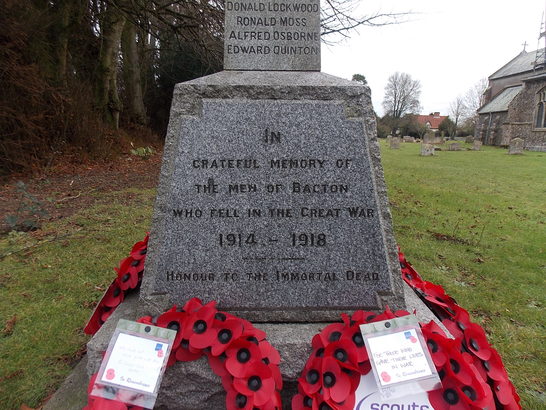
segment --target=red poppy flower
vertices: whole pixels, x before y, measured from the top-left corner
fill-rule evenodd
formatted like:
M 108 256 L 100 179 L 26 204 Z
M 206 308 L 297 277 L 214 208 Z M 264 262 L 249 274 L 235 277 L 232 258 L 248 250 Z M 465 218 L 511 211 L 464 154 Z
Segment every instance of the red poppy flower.
M 448 340 L 446 337 L 441 335 L 437 333 L 427 332 L 423 332 L 426 342 L 428 348 L 435 366 L 435 367 L 439 368 L 445 365 L 447 361 L 448 355 L 447 349 L 449 349 Z
M 321 380 L 322 364 L 323 356 L 317 356 L 315 351 L 311 358 L 307 362 L 302 372 L 301 376 L 298 380 L 299 385 L 302 389 L 304 393 L 310 396 L 316 394 L 321 389 L 322 385 Z
M 141 241 L 136 243 L 135 244 L 132 249 L 130 255 L 133 259 L 140 260 L 145 258 L 147 253 L 148 239 L 149 241 L 149 235 L 146 235 L 144 239 L 144 240 Z
M 219 356 L 213 356 L 210 354 L 208 355 L 207 355 L 209 366 L 210 366 L 212 371 L 217 375 L 222 378 L 229 375 L 229 374 L 225 367 L 225 355 Z
M 186 316 L 186 314 L 182 312 L 178 312 L 176 306 L 172 306 L 174 307 L 162 314 L 157 318 L 156 322 L 156 326 L 166 328 L 173 330 L 177 332 L 175 339 L 172 346 L 178 346 L 182 339 L 182 334 L 181 330 Z
M 240 337 L 243 331 L 243 325 L 241 319 L 231 319 L 219 320 L 215 319 L 212 326 L 205 332 L 199 335 L 194 336 L 192 340 L 192 346 L 199 348 L 204 348 L 211 347 L 211 353 L 213 356 L 217 356 L 223 353 L 229 346 L 232 342 Z M 219 316 L 218 313 L 214 316 L 223 319 L 225 316 Z
M 441 321 L 448 330 L 456 339 L 463 338 L 465 330 L 469 328 L 471 323 L 469 314 L 466 310 L 457 305 L 452 307 L 455 313 L 452 317 L 447 318 Z
M 377 322 L 385 320 L 392 319 L 398 317 L 390 310 L 389 306 L 386 306 L 386 308 L 384 312 L 379 315 L 376 315 L 373 319 L 369 320 L 369 323 Z M 408 314 L 410 313 L 408 312 L 404 312 Z
M 503 364 L 500 356 L 495 349 L 491 349 L 491 355 L 489 359 L 485 360 L 477 359 L 481 364 L 481 368 L 486 372 L 487 376 L 496 381 L 501 381 L 508 380 L 508 375 L 505 368 Z M 480 367 L 477 365 L 478 369 Z
M 234 389 L 232 385 L 232 380 L 231 377 L 229 383 L 224 383 L 224 387 L 226 391 L 226 410 L 252 410 L 254 406 L 253 397 L 252 395 L 247 396 Z
M 225 363 L 226 368 L 231 375 L 239 378 L 244 377 L 247 368 L 254 366 L 258 362 L 263 364 L 261 361 L 261 353 L 257 344 L 247 340 L 238 340 L 230 345 L 230 346 L 225 352 L 227 357 Z
M 185 362 L 189 361 L 193 361 L 198 359 L 203 356 L 204 352 L 199 349 L 195 349 L 191 347 L 187 339 L 182 339 L 180 343 L 176 348 L 175 353 L 176 360 Z
M 358 324 L 363 324 L 368 323 L 376 317 L 376 312 L 358 310 L 360 311 L 355 311 L 351 317 L 352 321 L 357 323 Z
M 120 288 L 115 281 L 109 287 L 105 293 L 100 303 L 106 306 L 114 308 L 118 306 L 124 299 L 125 294 Z
M 470 385 L 464 385 L 460 387 L 461 392 L 465 394 L 461 396 L 463 400 L 469 406 L 478 409 L 495 409 L 495 405 L 492 392 L 490 387 L 484 380 L 474 379 L 474 383 Z
M 488 342 L 486 337 L 485 332 L 482 327 L 475 323 L 470 323 L 469 327 L 465 330 L 464 335 L 465 345 L 472 353 L 478 357 L 483 360 L 488 360 L 491 356 L 491 351 L 492 349 Z
M 121 402 L 113 400 L 109 400 L 104 398 L 98 397 L 93 397 L 88 406 L 84 407 L 84 410 L 127 410 L 127 405 Z
M 342 403 L 348 398 L 352 384 L 350 378 L 342 369 L 337 360 L 331 357 L 325 356 L 322 362 L 322 380 L 323 396 L 325 400 L 331 399 L 337 403 Z
M 437 306 L 448 307 L 450 308 L 453 304 L 456 304 L 455 300 L 446 294 L 442 286 L 434 284 L 430 282 L 424 282 L 422 289 L 424 293 L 424 298 Z
M 254 406 L 262 406 L 270 400 L 275 391 L 275 382 L 269 367 L 260 361 L 252 362 L 252 366 L 244 368 L 242 377 L 235 377 L 233 381 L 233 387 L 240 393 L 248 397 L 252 397 L 253 399 Z
M 439 410 L 468 410 L 468 406 L 463 397 L 464 393 L 460 390 L 461 384 L 456 381 L 446 377 L 442 381 L 442 388 L 429 392 L 428 395 L 429 400 L 434 409 Z
M 513 385 L 509 380 L 508 380 L 497 382 L 495 380 L 493 389 L 494 393 L 498 400 L 503 406 L 503 409 L 508 410 L 512 410 L 521 409 L 521 406 L 519 405 L 520 399 Z
M 244 328 L 243 332 L 242 337 L 257 344 L 260 341 L 265 339 L 267 334 L 263 331 L 259 329 L 254 327 L 251 322 L 250 322 L 246 320 L 240 319 L 238 320 L 242 320 Z
M 93 335 L 94 334 L 99 330 L 102 325 L 103 321 L 101 321 L 101 317 L 103 312 L 101 307 L 98 305 L 92 315 L 85 327 L 84 329 L 84 333 L 89 335 Z
M 204 340 L 212 340 L 214 331 L 212 327 L 216 309 L 210 304 L 205 305 L 199 309 L 192 312 L 188 312 L 183 324 L 182 331 L 182 338 L 189 341 L 189 345 L 193 348 L 200 349 L 199 346 L 203 346 Z
M 261 410 L 281 410 L 282 408 L 282 402 L 279 391 L 276 391 L 271 398 L 267 402 L 262 405 L 258 407 L 256 407 L 256 409 Z
M 140 278 L 139 274 L 143 269 L 143 264 L 138 260 L 128 257 L 121 261 L 119 268 L 114 268 L 117 273 L 116 281 L 121 289 L 125 291 L 129 289 L 133 289 L 136 288 L 139 282 Z
M 473 380 L 473 374 L 472 370 L 467 362 L 464 357 L 457 348 L 455 342 L 450 340 L 451 344 L 447 353 L 448 358 L 444 367 L 449 377 L 457 380 L 461 383 L 466 385 L 470 385 Z
M 401 261 L 401 271 L 403 280 L 409 285 L 414 288 L 422 289 L 425 283 L 420 276 L 410 264 L 406 261 Z
M 182 311 L 189 313 L 192 313 L 198 310 L 202 307 L 203 307 L 203 304 L 201 300 L 197 298 L 192 298 L 183 306 Z
M 277 389 L 282 389 L 283 383 L 282 376 L 278 365 L 280 362 L 280 355 L 276 349 L 266 340 L 261 340 L 258 345 L 262 356 L 262 360 L 265 364 L 269 365 L 273 375 Z
M 314 400 L 312 396 L 309 396 L 304 393 L 299 393 L 293 397 L 291 402 L 291 406 L 292 410 L 309 410 L 313 409 L 313 402 Z
M 364 339 L 361 332 L 358 322 L 356 324 L 350 327 L 345 327 L 342 332 L 342 336 L 340 340 L 349 341 L 352 345 L 356 354 L 356 359 L 359 364 L 369 360 L 368 353 L 365 346 Z
M 341 339 L 337 341 L 329 344 L 325 347 L 324 356 L 326 357 L 330 357 L 336 360 L 341 367 L 349 370 L 358 371 L 358 366 L 357 349 L 354 343 L 347 340 Z
M 153 321 L 152 316 L 145 316 L 136 320 L 136 322 L 144 324 L 153 325 L 154 325 Z
M 342 332 L 345 327 L 344 323 L 334 323 L 329 325 L 320 332 L 319 335 L 323 345 L 325 346 L 332 342 L 338 341 L 341 338 Z

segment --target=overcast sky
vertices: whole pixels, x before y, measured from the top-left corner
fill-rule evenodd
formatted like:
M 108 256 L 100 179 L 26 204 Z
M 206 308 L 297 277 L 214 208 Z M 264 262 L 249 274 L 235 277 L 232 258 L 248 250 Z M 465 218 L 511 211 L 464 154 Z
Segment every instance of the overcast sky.
M 374 108 L 378 114 L 383 115 L 382 101 L 387 78 L 396 71 L 407 73 L 421 82 L 421 102 L 423 114 L 437 111 L 447 114 L 450 102 L 464 93 L 482 78 L 487 77 L 500 68 L 523 50 L 523 43 L 528 42 L 527 51 L 536 50 L 542 17 L 546 4 L 545 0 L 362 0 L 360 12 L 368 14 L 378 11 L 387 12 L 412 11 L 417 14 L 407 17 L 410 21 L 402 24 L 382 27 L 363 27 L 348 40 L 331 46 L 322 45 L 322 72 L 349 79 L 356 73 L 365 75 L 371 88 Z

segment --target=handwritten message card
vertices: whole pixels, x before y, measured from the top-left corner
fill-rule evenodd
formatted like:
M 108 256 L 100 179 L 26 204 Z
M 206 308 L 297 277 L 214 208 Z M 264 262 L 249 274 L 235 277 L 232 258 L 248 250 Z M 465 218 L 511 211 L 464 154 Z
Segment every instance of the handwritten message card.
M 371 356 L 373 361 L 382 386 L 387 386 L 392 384 L 411 380 L 432 375 L 433 374 L 415 329 L 409 329 L 402 331 L 368 338 Z

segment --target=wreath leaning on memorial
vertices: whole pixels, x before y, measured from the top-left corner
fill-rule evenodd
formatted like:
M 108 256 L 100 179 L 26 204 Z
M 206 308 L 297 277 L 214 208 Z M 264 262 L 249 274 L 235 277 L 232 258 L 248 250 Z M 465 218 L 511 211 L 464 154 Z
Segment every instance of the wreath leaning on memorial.
M 210 302 L 204 305 L 199 299 L 194 298 L 189 301 L 180 310 L 176 306 L 157 317 L 146 316 L 136 320 L 138 322 L 171 329 L 178 331 L 166 366 L 171 366 L 177 361 L 192 361 L 206 356 L 213 372 L 221 377 L 223 386 L 226 391 L 226 409 L 253 410 L 278 410 L 282 408 L 280 393 L 282 386 L 282 378 L 279 368 L 280 356 L 277 350 L 267 341 L 265 332 L 256 328 L 248 321 L 225 312 L 221 312 L 216 309 L 216 302 Z M 115 410 L 138 409 L 141 407 L 125 405 L 121 396 L 119 401 L 89 396 L 88 404 L 83 410 Z M 97 377 L 96 373 L 91 379 L 88 390 L 89 394 Z
M 429 393 L 429 398 L 435 409 L 521 409 L 519 396 L 509 379 L 499 354 L 489 343 L 482 327 L 470 321 L 469 313 L 457 304 L 455 300 L 446 294 L 442 287 L 423 280 L 400 251 L 399 258 L 403 278 L 442 322 L 455 339 L 448 338 L 440 327 L 433 322 L 421 326 L 435 365 L 442 380 L 442 389 Z M 409 314 L 404 311 L 392 312 L 388 309 L 379 315 L 369 312 L 357 311 L 352 316 L 342 315 L 342 322 L 330 325 L 312 339 L 313 351 L 299 380 L 299 394 L 293 399 L 293 409 L 348 409 L 354 399 L 354 393 L 360 380 L 360 376 L 369 372 L 371 368 L 358 325 Z M 88 334 L 94 334 L 123 300 L 128 292 L 139 287 L 144 269 L 148 240 L 148 234 L 143 240 L 134 245 L 129 256 L 120 262 L 115 279 L 106 292 L 84 330 Z M 180 346 L 169 358 L 169 365 L 178 360 L 193 360 L 206 354 L 213 370 L 222 377 L 238 379 L 239 390 L 234 388 L 234 384 L 223 382 L 228 393 L 227 409 L 252 409 L 251 401 L 242 391 L 244 378 L 236 377 L 225 366 L 228 349 L 218 356 L 212 355 L 212 345 L 202 349 L 189 344 L 187 329 L 184 335 L 179 331 L 177 337 Z M 277 399 L 282 383 L 278 369 L 278 353 L 265 340 L 265 334 L 255 328 L 248 322 L 225 313 L 218 312 L 227 318 L 241 320 L 247 328 L 258 333 L 246 341 L 270 350 L 275 360 L 267 359 L 275 384 L 274 398 Z M 179 317 L 178 326 L 184 332 L 182 316 L 189 323 L 196 324 L 188 315 L 193 315 L 206 306 L 202 314 L 211 309 L 216 310 L 213 302 L 203 306 L 195 298 L 179 312 L 174 308 L 157 318 L 154 324 L 168 327 L 173 320 L 167 321 L 169 317 Z M 207 336 L 212 342 L 221 330 L 230 330 L 232 334 L 230 346 L 235 344 L 232 329 L 217 328 L 224 322 L 215 319 L 210 322 L 205 321 L 207 328 L 212 324 Z M 257 408 L 276 408 L 273 401 L 265 407 Z M 127 407 L 99 407 L 106 409 L 124 409 Z M 153 320 L 148 317 L 140 320 L 152 324 Z M 244 330 L 239 337 L 245 341 Z M 110 401 L 113 406 L 121 403 Z M 193 340 L 205 340 L 204 336 Z
M 442 287 L 423 280 L 400 251 L 399 258 L 404 280 L 408 283 L 439 318 L 454 338 L 448 338 L 440 326 L 433 322 L 420 326 L 442 383 L 442 388 L 428 393 L 429 401 L 435 409 L 461 410 L 466 409 L 495 409 L 510 410 L 521 409 L 520 400 L 508 376 L 498 352 L 489 345 L 484 330 L 477 324 L 470 321 L 468 312 L 447 295 Z M 355 406 L 355 392 L 362 376 L 370 372 L 371 366 L 360 330 L 360 325 L 394 318 L 411 314 L 405 311 L 392 312 L 388 309 L 379 316 L 372 312 L 358 311 L 351 316 L 342 314 L 342 322 L 329 325 L 312 339 L 312 352 L 298 381 L 298 393 L 292 400 L 292 410 L 353 410 Z

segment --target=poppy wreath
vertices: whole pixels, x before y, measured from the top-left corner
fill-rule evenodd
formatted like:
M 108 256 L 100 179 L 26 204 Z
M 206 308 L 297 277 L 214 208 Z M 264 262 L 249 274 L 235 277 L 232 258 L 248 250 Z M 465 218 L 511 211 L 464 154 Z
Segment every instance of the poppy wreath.
M 133 246 L 129 256 L 121 260 L 119 266 L 113 269 L 117 272 L 116 278 L 108 288 L 96 307 L 92 315 L 84 329 L 84 333 L 91 335 L 95 334 L 119 305 L 123 302 L 127 293 L 140 287 L 141 282 L 144 270 L 144 264 L 146 256 L 149 237 L 148 232 L 144 239 Z
M 405 258 L 403 253 L 399 251 L 399 258 L 403 280 L 412 288 L 441 321 L 455 339 L 447 338 L 441 328 L 432 322 L 421 327 L 434 361 L 440 375 L 452 379 L 442 380 L 443 389 L 430 393 L 430 399 L 436 409 L 457 409 L 478 408 L 475 403 L 486 402 L 490 391 L 494 402 L 490 409 L 521 409 L 519 396 L 509 378 L 498 352 L 490 346 L 483 328 L 478 324 L 471 322 L 468 312 L 457 304 L 453 298 L 447 295 L 442 287 L 423 280 L 413 267 Z M 313 339 L 313 352 L 321 354 L 321 347 L 315 348 L 316 338 L 330 343 L 329 338 L 319 337 L 328 329 L 336 328 L 332 337 L 342 339 L 350 346 L 351 340 L 357 349 L 357 368 L 341 364 L 337 357 L 326 362 L 329 375 L 326 381 L 332 382 L 330 375 L 340 368 L 343 374 L 341 378 L 343 389 L 339 392 L 339 387 L 334 389 L 334 399 L 331 395 L 331 387 L 326 387 L 328 399 L 323 394 L 326 390 L 320 388 L 310 396 L 302 389 L 301 378 L 299 386 L 300 392 L 294 399 L 292 404 L 294 409 L 316 409 L 320 410 L 349 408 L 360 377 L 352 373 L 367 374 L 371 369 L 360 333 L 347 336 L 360 324 L 383 320 L 407 314 L 405 311 L 391 312 L 388 308 L 384 313 L 378 316 L 370 312 L 357 311 L 352 316 L 342 315 L 343 323 L 332 324 Z M 119 267 L 115 268 L 117 275 L 96 308 L 84 331 L 88 334 L 94 334 L 124 299 L 127 293 L 139 287 L 143 274 L 149 236 L 147 234 L 144 239 L 134 245 L 129 256 L 121 261 Z M 480 380 L 471 378 L 475 385 L 458 383 L 468 382 L 468 375 L 475 375 L 474 369 L 480 376 Z M 345 400 L 341 400 L 345 394 L 347 378 L 349 374 L 350 388 Z M 209 360 L 214 371 L 217 362 Z M 303 372 L 314 358 L 312 354 Z M 246 404 L 242 404 L 239 408 L 247 409 Z M 451 375 L 463 375 L 454 378 L 454 383 Z M 319 372 L 319 381 L 324 382 Z M 226 388 L 233 397 L 233 391 Z M 313 372 L 312 380 L 317 376 Z
M 146 316 L 137 320 L 137 322 L 171 329 L 177 332 L 170 355 L 167 362 L 168 367 L 179 361 L 193 361 L 205 356 L 213 372 L 221 377 L 223 387 L 226 391 L 226 410 L 280 410 L 282 406 L 280 395 L 282 387 L 282 378 L 279 368 L 280 356 L 277 350 L 267 341 L 265 332 L 256 328 L 248 321 L 225 312 L 221 312 L 216 309 L 216 302 L 212 301 L 204 305 L 198 298 L 189 300 L 180 310 L 176 306 L 157 317 Z M 115 410 L 140 409 L 140 407 L 122 403 L 123 397 L 119 395 L 119 401 L 89 396 L 88 403 L 84 410 Z M 91 378 L 88 389 L 88 396 L 91 391 L 97 375 Z
M 499 354 L 489 345 L 483 329 L 477 324 L 470 321 L 468 312 L 456 304 L 455 300 L 447 295 L 442 287 L 423 280 L 399 251 L 403 278 L 417 293 L 442 321 L 454 338 L 449 338 L 438 324 L 432 322 L 420 325 L 423 334 L 442 383 L 442 388 L 428 393 L 429 400 L 435 410 L 498 409 L 508 410 L 521 409 L 519 397 L 509 379 Z M 372 312 L 358 311 L 351 316 L 342 314 L 342 322 L 329 325 L 312 339 L 312 352 L 298 380 L 298 393 L 292 400 L 292 410 L 353 410 L 355 405 L 355 392 L 360 382 L 360 377 L 370 372 L 371 366 L 359 325 L 395 318 L 411 314 L 406 311 L 393 312 L 388 308 L 379 316 Z

